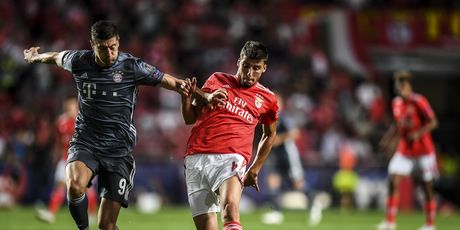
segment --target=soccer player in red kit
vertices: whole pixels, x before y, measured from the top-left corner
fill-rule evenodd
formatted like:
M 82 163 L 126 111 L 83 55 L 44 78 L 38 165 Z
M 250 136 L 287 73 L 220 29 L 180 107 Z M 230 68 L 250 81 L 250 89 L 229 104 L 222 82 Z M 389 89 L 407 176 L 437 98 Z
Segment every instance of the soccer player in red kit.
M 37 216 L 38 219 L 47 223 L 54 223 L 55 219 L 55 215 L 62 205 L 64 201 L 66 192 L 65 181 L 65 167 L 68 154 L 67 153 L 70 141 L 74 132 L 76 118 L 78 111 L 78 101 L 73 97 L 64 101 L 64 113 L 60 115 L 57 121 L 58 145 L 57 144 L 58 150 L 62 155 L 55 169 L 55 183 L 48 206 L 48 209 L 37 209 Z M 97 208 L 97 194 L 91 187 L 88 191 L 88 199 L 89 205 L 88 207 L 91 219 L 95 221 Z
M 236 75 L 218 72 L 211 75 L 205 83 L 202 90 L 218 98 L 223 98 L 215 94 L 221 94 L 227 97 L 214 107 L 204 106 L 197 101 L 190 97 L 182 96 L 182 110 L 184 119 L 187 124 L 194 124 L 187 146 L 185 161 L 185 172 L 189 202 L 196 228 L 200 230 L 218 230 L 217 212 L 222 211 L 221 218 L 224 230 L 238 230 L 243 229 L 240 223 L 239 206 L 243 186 L 252 186 L 259 190 L 257 179 L 258 174 L 271 149 L 276 133 L 276 122 L 278 118 L 278 109 L 276 97 L 273 92 L 263 86 L 258 82 L 262 74 L 266 71 L 268 54 L 266 48 L 262 43 L 254 41 L 247 41 L 242 49 L 237 63 L 238 69 Z M 257 151 L 252 164 L 246 172 L 246 167 L 252 156 L 253 143 L 255 128 L 259 123 L 263 125 L 263 133 Z M 186 81 L 187 87 L 195 87 L 197 81 L 192 78 L 192 82 Z
M 389 195 L 387 203 L 386 220 L 377 226 L 377 230 L 391 230 L 396 229 L 396 217 L 399 201 L 399 185 L 403 177 L 409 176 L 417 167 L 421 173 L 422 185 L 425 198 L 425 205 L 426 223 L 418 230 L 435 230 L 434 222 L 436 211 L 436 206 L 432 182 L 438 175 L 434 145 L 432 139 L 430 132 L 437 127 L 437 119 L 427 99 L 423 96 L 414 92 L 411 83 L 411 73 L 407 71 L 399 71 L 394 74 L 395 86 L 399 96 L 393 99 L 392 106 L 394 119 L 397 125 L 391 127 L 382 139 L 381 145 L 385 147 L 389 146 L 393 138 L 398 138 L 399 142 L 397 146 L 396 152 L 392 157 L 388 167 L 388 171 L 390 176 L 389 189 Z

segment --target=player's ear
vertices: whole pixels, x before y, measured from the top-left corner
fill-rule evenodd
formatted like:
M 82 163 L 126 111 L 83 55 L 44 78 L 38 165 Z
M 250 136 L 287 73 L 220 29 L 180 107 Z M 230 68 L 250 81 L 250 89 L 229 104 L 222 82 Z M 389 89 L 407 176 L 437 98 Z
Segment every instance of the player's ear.
M 264 73 L 267 69 L 267 65 L 265 62 L 262 68 L 264 69 L 262 69 L 262 73 Z

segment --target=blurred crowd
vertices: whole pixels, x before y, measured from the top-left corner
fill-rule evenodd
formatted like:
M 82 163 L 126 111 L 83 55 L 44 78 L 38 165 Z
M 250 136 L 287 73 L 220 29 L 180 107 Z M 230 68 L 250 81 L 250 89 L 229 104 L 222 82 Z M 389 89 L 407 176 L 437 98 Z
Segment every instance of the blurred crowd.
M 200 86 L 215 71 L 235 73 L 240 46 L 247 40 L 260 40 L 269 47 L 269 56 L 268 70 L 261 80 L 262 84 L 286 97 L 285 111 L 302 131 L 296 143 L 299 148 L 303 166 L 307 169 L 328 167 L 334 169 L 338 168 L 341 156 L 352 155 L 354 164 L 360 174 L 371 177 L 375 174 L 380 178 L 385 177 L 386 157 L 378 150 L 378 141 L 390 120 L 389 102 L 392 95 L 388 77 L 383 78 L 377 74 L 357 74 L 331 61 L 326 52 L 325 38 L 321 22 L 329 10 L 345 5 L 367 1 L 248 1 L 216 0 L 172 1 L 161 0 L 75 1 L 59 0 L 55 1 L 7 0 L 0 2 L 0 170 L 4 178 L 1 183 L 11 186 L 16 198 L 30 203 L 47 196 L 54 166 L 61 153 L 56 152 L 55 120 L 63 110 L 62 103 L 68 96 L 76 96 L 76 91 L 71 74 L 59 68 L 43 65 L 27 65 L 23 59 L 23 49 L 33 46 L 40 46 L 42 51 L 58 51 L 66 49 L 90 49 L 89 30 L 92 23 L 100 19 L 109 19 L 119 26 L 121 41 L 120 50 L 142 58 L 165 72 L 176 74 L 183 77 L 197 77 Z M 176 164 L 180 167 L 190 127 L 185 126 L 180 114 L 180 99 L 177 94 L 152 87 L 140 87 L 135 116 L 139 140 L 134 154 L 139 165 Z

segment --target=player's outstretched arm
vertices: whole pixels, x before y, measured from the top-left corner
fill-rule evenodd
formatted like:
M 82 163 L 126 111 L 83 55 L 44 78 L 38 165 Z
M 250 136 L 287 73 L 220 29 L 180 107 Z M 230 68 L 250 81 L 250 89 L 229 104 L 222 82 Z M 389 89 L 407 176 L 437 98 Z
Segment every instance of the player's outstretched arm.
M 192 93 L 190 91 L 191 89 L 186 87 L 182 87 L 185 82 L 184 80 L 177 78 L 169 74 L 165 73 L 160 83 L 159 82 L 159 86 L 166 89 L 175 91 L 183 95 L 188 96 Z
M 201 114 L 205 105 L 212 109 L 215 104 L 221 106 L 225 106 L 225 101 L 227 97 L 227 91 L 223 88 L 218 89 L 212 93 L 206 93 L 196 87 L 196 78 L 191 79 L 186 79 L 181 87 L 186 88 L 187 87 L 191 89 L 191 96 L 182 95 L 182 104 L 181 109 L 182 115 L 184 120 L 187 125 L 194 124 Z M 196 98 L 201 98 L 200 100 L 196 100 Z M 198 93 L 201 96 L 197 96 Z
M 413 132 L 409 135 L 410 140 L 412 140 L 412 141 L 420 139 L 424 133 L 430 132 L 437 128 L 438 126 L 438 122 L 436 117 L 434 115 L 426 124 L 419 129 Z
M 196 86 L 196 79 L 194 86 L 190 85 L 190 78 L 188 83 L 186 80 L 179 79 L 170 75 L 165 73 L 163 78 L 159 85 L 164 88 L 167 89 L 179 92 L 180 94 L 188 97 L 192 95 L 197 99 L 207 104 L 224 104 L 227 97 L 227 94 L 225 90 L 218 90 L 218 92 L 208 93 L 204 92 Z
M 59 65 L 57 66 L 62 67 L 62 58 L 64 54 L 64 52 L 52 52 L 38 53 L 39 48 L 41 47 L 32 47 L 24 50 L 24 60 L 28 63 L 37 63 L 54 64 Z
M 379 143 L 379 146 L 384 153 L 389 156 L 390 156 L 395 152 L 396 148 L 396 146 L 400 138 L 397 128 L 395 124 L 392 124 L 385 133 Z
M 263 125 L 263 134 L 258 146 L 257 154 L 255 156 L 253 163 L 246 174 L 244 180 L 244 186 L 250 186 L 255 187 L 258 192 L 259 188 L 257 180 L 258 174 L 261 169 L 271 150 L 274 141 L 276 137 L 276 122 L 271 123 L 273 124 L 267 125 Z
M 203 105 L 202 103 L 195 100 L 195 103 L 193 103 L 194 99 L 194 95 L 185 96 L 187 95 L 182 95 L 181 100 L 181 110 L 184 121 L 186 125 L 194 124 L 201 113 L 201 112 Z M 188 78 L 182 83 L 181 88 L 190 88 L 192 92 L 195 92 L 197 87 L 196 84 L 196 78 L 192 78 L 192 81 Z

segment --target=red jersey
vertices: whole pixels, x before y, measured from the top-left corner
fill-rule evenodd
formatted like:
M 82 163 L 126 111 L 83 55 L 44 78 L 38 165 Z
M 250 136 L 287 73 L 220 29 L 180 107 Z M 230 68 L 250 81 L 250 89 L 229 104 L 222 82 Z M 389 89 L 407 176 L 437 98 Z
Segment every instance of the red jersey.
M 431 135 L 429 132 L 423 134 L 420 139 L 411 142 L 408 138 L 409 134 L 423 127 L 430 119 L 434 118 L 435 115 L 429 103 L 425 97 L 419 94 L 414 93 L 408 101 L 399 96 L 394 99 L 392 104 L 394 117 L 397 125 L 398 131 L 401 136 L 397 150 L 399 152 L 407 156 L 416 156 L 432 154 L 434 153 L 434 147 Z
M 67 158 L 67 152 L 69 147 L 69 143 L 73 135 L 75 126 L 75 117 L 71 117 L 64 114 L 59 117 L 57 123 L 57 128 L 59 143 L 59 147 L 62 152 L 62 157 L 65 161 Z
M 259 123 L 264 124 L 270 124 L 277 121 L 278 117 L 278 109 L 277 100 L 273 92 L 258 83 L 246 89 L 240 85 L 236 76 L 224 73 L 214 73 L 205 83 L 202 90 L 209 93 L 221 88 L 225 88 L 228 95 L 225 106 L 215 106 L 212 110 L 205 106 L 202 113 L 192 128 L 191 135 L 188 141 L 186 155 L 191 155 L 197 153 L 211 154 L 234 153 L 240 154 L 249 162 L 251 158 L 255 128 Z

